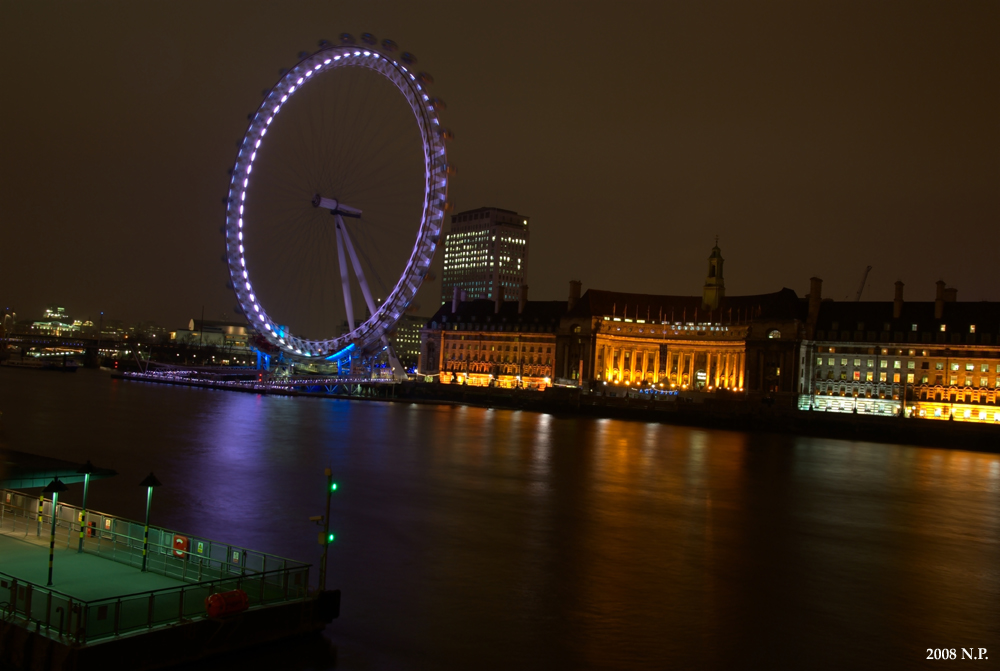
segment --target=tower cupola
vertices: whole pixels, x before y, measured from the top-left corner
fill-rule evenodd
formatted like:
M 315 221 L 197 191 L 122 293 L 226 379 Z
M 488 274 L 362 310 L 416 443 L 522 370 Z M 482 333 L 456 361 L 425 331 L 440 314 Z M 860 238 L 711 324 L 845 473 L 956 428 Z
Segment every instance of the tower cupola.
M 724 258 L 721 255 L 721 251 L 718 245 L 718 237 L 716 237 L 716 243 L 708 259 L 708 271 L 703 290 L 703 307 L 707 309 L 717 309 L 725 295 L 725 289 L 723 271 Z

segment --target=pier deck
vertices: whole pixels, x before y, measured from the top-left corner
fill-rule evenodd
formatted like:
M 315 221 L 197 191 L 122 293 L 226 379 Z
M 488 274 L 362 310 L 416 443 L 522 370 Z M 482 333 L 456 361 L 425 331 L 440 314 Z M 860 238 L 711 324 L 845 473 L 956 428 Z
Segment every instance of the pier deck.
M 78 553 L 75 547 L 67 548 L 65 544 L 54 551 L 52 589 L 82 601 L 91 601 L 185 585 L 184 581 L 164 575 L 141 571 L 141 567 L 131 566 L 88 553 Z M 20 581 L 46 586 L 48 571 L 48 537 L 43 534 L 41 538 L 31 535 L 25 536 L 23 532 L 15 534 L 9 528 L 0 530 L 0 572 L 16 577 Z

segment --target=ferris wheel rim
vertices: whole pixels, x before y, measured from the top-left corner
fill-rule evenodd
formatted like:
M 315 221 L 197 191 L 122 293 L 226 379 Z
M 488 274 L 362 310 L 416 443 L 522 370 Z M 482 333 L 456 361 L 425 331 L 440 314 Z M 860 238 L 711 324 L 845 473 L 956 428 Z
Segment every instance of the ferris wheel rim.
M 367 45 L 327 45 L 304 57 L 292 68 L 284 72 L 266 95 L 251 119 L 239 148 L 226 201 L 226 259 L 237 300 L 253 332 L 262 336 L 288 358 L 330 360 L 365 350 L 384 339 L 410 306 L 425 276 L 429 273 L 449 205 L 447 200 L 448 176 L 445 142 L 447 134 L 436 113 L 438 101 L 427 92 L 421 76 L 391 54 Z M 421 139 L 424 170 L 424 193 L 417 236 L 407 262 L 394 287 L 368 318 L 344 335 L 328 338 L 308 339 L 295 335 L 272 319 L 255 293 L 244 250 L 244 204 L 251 182 L 253 163 L 270 125 L 286 102 L 317 74 L 345 67 L 361 67 L 381 75 L 395 86 L 408 104 L 415 118 Z

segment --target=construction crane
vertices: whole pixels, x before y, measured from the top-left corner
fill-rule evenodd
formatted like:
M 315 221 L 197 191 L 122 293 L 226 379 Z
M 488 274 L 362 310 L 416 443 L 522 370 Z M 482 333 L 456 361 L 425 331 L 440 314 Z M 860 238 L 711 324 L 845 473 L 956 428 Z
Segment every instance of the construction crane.
M 855 298 L 855 302 L 859 302 L 861 298 L 866 282 L 868 275 L 872 269 L 872 266 L 868 265 L 865 270 L 858 290 Z

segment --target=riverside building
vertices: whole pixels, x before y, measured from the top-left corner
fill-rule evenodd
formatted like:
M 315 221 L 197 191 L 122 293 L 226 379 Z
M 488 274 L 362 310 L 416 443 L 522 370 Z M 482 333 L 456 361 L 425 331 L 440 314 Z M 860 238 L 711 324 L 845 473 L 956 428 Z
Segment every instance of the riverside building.
M 567 305 L 565 301 L 527 301 L 527 286 L 521 286 L 518 301 L 478 299 L 463 302 L 456 287 L 453 292 L 453 300 L 438 310 L 421 332 L 421 346 L 419 374 L 442 383 L 536 389 L 543 390 L 552 384 L 556 365 L 556 334 Z
M 560 326 L 557 380 L 584 386 L 643 386 L 682 391 L 727 392 L 794 395 L 798 359 L 797 346 L 805 324 L 806 306 L 793 290 L 785 288 L 775 293 L 745 296 L 726 296 L 721 250 L 716 243 L 709 257 L 702 296 L 648 295 L 592 289 L 580 296 L 580 282 L 571 282 L 567 313 Z
M 483 298 L 493 300 L 498 296 L 503 300 L 518 301 L 519 287 L 527 282 L 529 239 L 529 217 L 504 209 L 488 207 L 452 214 L 450 231 L 445 235 L 441 303 L 445 304 L 451 301 L 456 288 L 468 298 Z
M 800 408 L 838 412 L 914 416 L 935 419 L 1000 423 L 1000 302 L 958 303 L 957 290 L 937 281 L 935 302 L 905 302 L 903 282 L 896 282 L 893 302 L 842 302 L 820 301 L 821 281 L 813 277 L 810 304 L 817 312 L 807 338 L 801 342 Z

